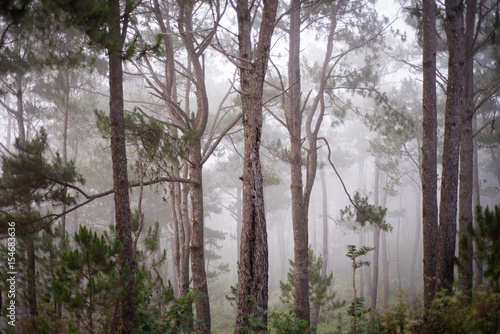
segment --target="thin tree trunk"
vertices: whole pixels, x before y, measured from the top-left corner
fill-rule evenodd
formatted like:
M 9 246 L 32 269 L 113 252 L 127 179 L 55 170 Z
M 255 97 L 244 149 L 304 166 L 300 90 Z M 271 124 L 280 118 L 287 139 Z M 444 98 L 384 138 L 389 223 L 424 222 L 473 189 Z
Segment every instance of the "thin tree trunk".
M 243 202 L 240 265 L 238 277 L 238 294 L 235 333 L 245 333 L 249 323 L 249 315 L 256 317 L 263 324 L 256 330 L 265 332 L 267 327 L 268 291 L 268 248 L 262 176 L 259 152 L 262 132 L 262 98 L 264 81 L 271 45 L 271 38 L 274 30 L 278 1 L 274 0 L 264 1 L 258 43 L 254 54 L 252 53 L 250 3 L 246 0 L 239 0 L 236 4 L 238 23 L 238 33 L 239 55 L 241 59 L 240 70 L 240 83 L 245 143 L 243 177 Z
M 323 226 L 322 235 L 322 248 L 323 266 L 321 271 L 321 275 L 323 278 L 326 277 L 328 266 L 328 250 L 329 246 L 328 239 L 328 235 L 329 231 L 328 226 L 328 203 L 326 181 L 324 168 L 320 168 L 320 175 L 322 194 L 322 228 Z
M 360 298 L 363 298 L 364 300 L 364 271 L 362 266 L 359 271 L 358 270 L 360 285 L 359 283 L 360 289 Z M 365 246 L 365 233 L 363 229 L 362 228 L 359 232 L 359 247 L 364 246 Z
M 480 198 L 478 162 L 477 147 L 477 143 L 478 142 L 474 141 L 473 162 L 473 207 L 475 208 L 481 204 Z M 477 288 L 482 283 L 483 275 L 483 260 L 481 256 L 476 256 L 473 269 L 474 277 L 474 292 Z M 473 120 L 473 125 L 474 133 L 477 128 L 477 115 L 474 115 Z M 474 220 L 474 226 L 476 229 L 478 224 L 475 210 L 473 210 Z M 474 250 L 476 247 L 473 243 Z
M 435 292 L 435 285 L 437 258 L 438 224 L 437 189 L 437 118 L 436 95 L 436 6 L 435 0 L 423 0 L 423 97 L 423 130 L 422 153 L 422 172 L 421 176 L 422 190 L 423 247 L 424 251 L 424 299 L 425 307 L 429 307 Z
M 384 290 L 384 307 L 389 303 L 390 291 L 389 270 L 388 249 L 389 247 L 387 239 L 387 232 L 385 231 L 381 231 L 382 251 L 383 276 Z
M 500 167 L 497 160 L 494 148 L 493 147 L 489 147 L 489 150 L 492 162 L 495 170 L 495 174 L 497 178 L 498 185 L 500 188 Z
M 27 284 L 27 289 L 26 293 L 28 305 L 28 311 L 31 318 L 38 316 L 37 307 L 36 282 L 36 261 L 34 241 L 34 235 L 24 237 L 26 244 L 27 267 L 25 272 Z M 18 140 L 21 145 L 26 139 L 26 132 L 24 122 L 24 108 L 23 99 L 22 74 L 18 72 L 16 74 L 16 78 L 17 100 L 16 98 L 17 109 L 15 114 L 18 127 Z
M 64 118 L 63 129 L 63 143 L 62 154 L 63 164 L 66 165 L 68 161 L 67 153 L 68 149 L 67 145 L 68 135 L 69 109 L 70 93 L 69 70 L 65 69 L 63 72 L 64 78 L 64 97 L 63 114 Z M 66 234 L 66 215 L 61 216 L 62 237 L 65 238 Z M 66 212 L 66 203 L 63 203 L 62 212 Z
M 370 307 L 374 311 L 376 308 L 377 302 L 378 284 L 379 270 L 380 238 L 381 230 L 379 226 L 374 226 L 374 234 L 373 246 L 374 244 L 373 260 L 371 264 L 372 270 L 372 285 Z M 375 166 L 374 185 L 374 207 L 377 208 L 379 207 L 380 169 L 378 165 L 380 161 L 380 158 L 377 154 Z M 371 322 L 373 325 L 373 317 L 371 317 Z
M 308 254 L 308 211 L 303 197 L 302 164 L 302 144 L 301 139 L 302 122 L 300 72 L 300 31 L 301 21 L 300 17 L 301 11 L 301 4 L 300 0 L 292 0 L 290 4 L 289 52 L 288 71 L 288 80 L 291 86 L 289 89 L 289 104 L 287 108 L 286 120 L 290 138 L 290 150 L 289 159 L 291 175 L 292 226 L 293 224 L 294 246 L 294 260 L 295 266 L 293 278 L 294 280 L 294 300 L 296 307 L 296 312 L 297 318 L 301 320 L 310 321 L 309 299 Z
M 190 149 L 190 176 L 193 181 L 190 185 L 192 223 L 191 238 L 191 265 L 194 287 L 198 295 L 195 300 L 196 310 L 197 330 L 203 333 L 209 333 L 211 329 L 210 306 L 204 256 L 204 218 L 202 172 L 203 165 L 202 156 L 201 134 L 205 132 L 208 118 L 209 106 L 208 97 L 205 84 L 205 71 L 201 61 L 202 57 L 197 49 L 197 43 L 194 36 L 193 17 L 194 8 L 192 3 L 180 0 L 176 2 L 179 8 L 179 15 L 177 21 L 181 39 L 188 54 L 189 62 L 193 68 L 192 77 L 186 86 L 195 85 L 196 105 L 197 110 L 196 115 L 190 122 L 193 129 L 199 131 L 200 135 L 194 135 Z M 189 107 L 184 110 L 189 114 Z M 186 95 L 186 101 L 190 98 Z
M 26 250 L 27 254 L 27 260 L 28 264 L 26 276 L 27 282 L 27 297 L 29 312 L 30 317 L 34 318 L 38 315 L 37 306 L 36 283 L 36 260 L 35 255 L 34 236 L 28 236 L 26 242 L 27 242 L 27 246 Z
M 448 78 L 443 151 L 443 169 L 442 173 L 439 215 L 437 274 L 439 285 L 436 291 L 443 288 L 451 293 L 454 277 L 454 261 L 457 227 L 457 194 L 459 170 L 459 163 L 461 119 L 463 114 L 463 94 L 464 44 L 464 37 L 463 0 L 458 0 L 445 0 L 449 58 L 448 63 Z
M 203 333 L 210 333 L 211 323 L 209 299 L 208 290 L 208 286 L 205 269 L 204 246 L 204 216 L 203 199 L 202 176 L 201 153 L 201 142 L 198 140 L 193 143 L 191 158 L 192 164 L 190 170 L 190 177 L 193 182 L 190 185 L 192 217 L 191 246 L 191 264 L 193 279 L 193 285 L 198 295 L 195 300 L 196 310 L 196 320 L 202 322 L 197 325 L 197 330 Z
M 417 200 L 417 212 L 418 212 L 416 221 L 415 234 L 415 238 L 413 247 L 411 267 L 410 268 L 410 289 L 412 305 L 415 309 L 417 306 L 417 300 L 416 277 L 416 266 L 418 255 L 418 251 L 420 243 L 421 227 L 421 218 L 422 220 L 421 213 L 421 200 L 420 195 Z
M 12 137 L 11 139 L 12 131 L 12 117 L 9 112 L 8 114 L 7 112 L 7 135 L 6 144 L 7 150 L 11 151 L 11 145 Z
M 372 284 L 370 304 L 370 308 L 375 311 L 377 304 L 378 281 L 379 275 L 379 270 L 380 240 L 381 229 L 377 226 L 374 226 L 374 238 L 373 245 L 374 243 L 373 260 L 371 266 L 373 271 L 372 272 Z
M 241 240 L 242 220 L 242 188 L 241 184 L 238 183 L 236 187 L 236 199 L 237 227 L 237 259 L 241 258 L 240 257 Z

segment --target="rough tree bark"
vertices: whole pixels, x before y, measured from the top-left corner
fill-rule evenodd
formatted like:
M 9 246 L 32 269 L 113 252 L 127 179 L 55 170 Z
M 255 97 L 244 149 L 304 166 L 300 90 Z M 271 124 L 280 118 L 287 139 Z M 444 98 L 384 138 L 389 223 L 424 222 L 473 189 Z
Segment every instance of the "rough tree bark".
M 473 66 L 474 54 L 473 49 L 477 0 L 467 0 L 465 43 L 465 52 L 466 56 L 464 74 L 464 104 L 462 118 L 460 145 L 459 208 L 459 239 L 464 235 L 468 236 L 468 245 L 467 249 L 459 248 L 459 264 L 458 268 L 459 278 L 459 285 L 461 289 L 470 292 L 472 288 L 473 269 L 472 254 L 469 250 L 472 250 L 472 242 L 467 229 L 468 222 L 473 220 L 473 210 L 472 206 L 473 198 L 473 162 L 474 152 L 473 133 L 474 99 L 474 83 Z
M 193 12 L 194 8 L 188 2 L 182 1 L 178 1 L 179 10 L 178 25 L 181 38 L 188 54 L 189 60 L 193 67 L 194 80 L 192 80 L 196 87 L 195 91 L 197 104 L 196 105 L 197 109 L 196 116 L 193 123 L 193 129 L 199 130 L 199 134 L 193 138 L 189 156 L 190 160 L 190 175 L 192 182 L 190 186 L 191 210 L 192 227 L 191 234 L 191 266 L 193 278 L 193 285 L 198 295 L 195 300 L 197 320 L 201 322 L 198 329 L 203 333 L 209 333 L 211 326 L 210 308 L 208 290 L 208 286 L 205 269 L 204 248 L 204 216 L 203 197 L 202 176 L 203 160 L 202 153 L 201 134 L 204 133 L 207 125 L 209 109 L 208 95 L 206 90 L 205 81 L 205 72 L 201 62 L 200 50 L 196 50 L 197 43 L 192 33 L 193 29 Z
M 430 306 L 430 302 L 433 298 L 435 292 L 434 288 L 436 275 L 437 253 L 438 218 L 437 195 L 437 119 L 436 94 L 436 5 L 434 0 L 423 0 L 423 117 L 422 168 L 421 180 L 422 184 L 422 212 L 424 264 L 424 297 L 425 307 Z
M 110 12 L 110 19 L 108 24 L 110 36 L 114 37 L 114 41 L 110 41 L 107 49 L 109 57 L 110 120 L 111 147 L 114 193 L 116 226 L 117 237 L 123 245 L 123 249 L 119 256 L 119 272 L 122 279 L 127 286 L 122 298 L 122 333 L 136 333 L 138 329 L 136 310 L 136 284 L 135 280 L 136 266 L 131 233 L 130 216 L 130 207 L 125 140 L 124 110 L 123 89 L 122 50 L 126 33 L 126 27 L 122 32 L 121 23 L 120 0 L 108 0 L 108 5 Z
M 262 99 L 264 80 L 270 52 L 271 40 L 273 34 L 278 0 L 264 0 L 262 15 L 257 47 L 253 54 L 251 39 L 252 8 L 247 0 L 240 0 L 236 2 L 240 66 L 240 84 L 244 131 L 244 139 L 243 198 L 242 226 L 240 260 L 238 279 L 237 311 L 235 333 L 244 333 L 249 323 L 248 315 L 252 315 L 260 320 L 262 325 L 259 331 L 266 331 L 267 327 L 268 288 L 268 247 L 263 192 L 263 184 L 259 150 L 260 146 L 262 129 Z
M 454 261 L 456 238 L 457 212 L 459 164 L 460 134 L 463 105 L 463 89 L 464 79 L 463 74 L 465 57 L 464 53 L 464 22 L 463 13 L 464 5 L 463 0 L 445 0 L 446 10 L 446 32 L 448 40 L 448 51 L 449 55 L 448 64 L 447 98 L 446 102 L 444 135 L 442 173 L 439 215 L 438 250 L 437 266 L 436 271 L 439 283 L 436 292 L 443 288 L 451 293 L 454 276 Z
M 292 221 L 294 241 L 294 261 L 295 265 L 294 274 L 294 299 L 297 318 L 309 322 L 310 320 L 309 297 L 308 290 L 309 286 L 308 271 L 308 209 L 304 203 L 302 173 L 302 120 L 300 70 L 300 50 L 301 4 L 301 0 L 292 0 L 290 4 L 289 49 L 288 74 L 289 88 L 289 99 L 285 114 L 287 127 L 290 139 L 290 146 L 289 161 L 291 173 L 291 191 L 292 213 Z

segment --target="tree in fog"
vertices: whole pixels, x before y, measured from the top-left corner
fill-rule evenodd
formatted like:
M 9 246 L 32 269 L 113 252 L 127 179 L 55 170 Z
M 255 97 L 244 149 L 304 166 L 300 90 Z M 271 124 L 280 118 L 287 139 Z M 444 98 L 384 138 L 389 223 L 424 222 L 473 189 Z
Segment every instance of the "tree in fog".
M 480 205 L 479 182 L 477 176 L 478 168 L 478 162 L 475 156 L 474 137 L 478 134 L 473 132 L 484 130 L 477 128 L 477 114 L 493 101 L 500 87 L 498 60 L 492 59 L 491 54 L 497 52 L 497 45 L 491 41 L 494 41 L 498 32 L 497 15 L 493 13 L 498 5 L 497 1 L 487 1 L 467 0 L 465 15 L 465 38 L 464 42 L 465 52 L 464 79 L 464 101 L 461 122 L 460 153 L 459 200 L 459 236 L 469 235 L 466 224 L 473 220 L 473 207 Z M 469 238 L 469 248 L 459 248 L 459 260 L 458 271 L 460 288 L 469 292 L 473 284 L 473 276 L 481 277 L 481 266 L 476 266 L 477 273 L 473 274 L 473 259 L 467 251 L 473 247 Z M 493 64 L 493 66 L 487 66 L 487 75 L 484 64 Z M 477 191 L 473 191 L 475 182 Z
M 268 291 L 268 249 L 265 212 L 264 208 L 263 183 L 259 152 L 262 132 L 262 99 L 264 82 L 271 46 L 271 39 L 274 29 L 278 0 L 265 0 L 262 12 L 262 19 L 259 31 L 259 36 L 255 50 L 252 46 L 252 28 L 253 16 L 259 11 L 259 6 L 246 0 L 240 0 L 235 3 L 235 8 L 238 21 L 238 35 L 240 86 L 240 95 L 242 107 L 245 143 L 244 156 L 242 205 L 243 203 L 241 245 L 238 280 L 237 311 L 235 333 L 244 333 L 249 325 L 250 314 L 262 322 L 257 331 L 266 331 L 267 325 Z
M 127 159 L 125 145 L 124 105 L 123 92 L 123 61 L 133 49 L 133 44 L 127 44 L 127 38 L 130 16 L 136 4 L 127 1 L 122 12 L 120 0 L 109 0 L 108 2 L 99 4 L 88 2 L 82 3 L 77 1 L 61 2 L 56 2 L 64 12 L 70 15 L 72 23 L 78 28 L 84 31 L 95 44 L 106 50 L 109 62 L 109 94 L 111 148 L 116 227 L 117 236 L 123 246 L 120 256 L 119 272 L 127 291 L 123 295 L 121 303 L 121 327 L 122 333 L 136 333 L 138 326 L 136 308 L 136 264 L 131 233 L 130 214 L 130 204 L 128 184 Z M 119 322 L 118 308 L 114 315 L 115 319 L 113 331 L 118 330 Z M 96 11 L 101 15 L 95 15 Z
M 162 103 L 164 108 L 156 108 L 156 103 L 145 102 L 142 113 L 166 125 L 165 129 L 171 147 L 166 149 L 176 156 L 159 156 L 155 164 L 157 172 L 190 181 L 169 183 L 174 243 L 174 261 L 180 296 L 185 296 L 189 291 L 190 280 L 189 260 L 191 260 L 192 281 L 198 294 L 195 300 L 197 319 L 200 323 L 199 330 L 210 332 L 211 322 L 207 276 L 205 268 L 204 227 L 203 167 L 218 145 L 225 134 L 240 120 L 240 115 L 234 115 L 226 104 L 232 90 L 229 89 L 219 102 L 218 108 L 212 114 L 209 99 L 206 60 L 208 56 L 207 49 L 211 46 L 224 10 L 222 2 L 214 2 L 210 5 L 183 2 L 154 1 L 144 3 L 142 14 L 146 17 L 153 14 L 154 23 L 148 25 L 148 30 L 155 31 L 156 24 L 160 28 L 161 38 L 161 48 L 156 52 L 148 54 L 134 62 L 134 66 L 148 84 L 150 94 Z M 158 37 L 151 33 L 141 39 L 141 43 L 145 44 Z M 213 22 L 207 23 L 206 19 L 207 15 L 213 18 Z M 195 103 L 191 103 L 191 95 L 196 95 Z M 205 29 L 197 28 L 201 24 Z M 140 32 L 140 25 L 135 28 Z
M 431 0 L 423 0 L 423 53 L 423 125 L 422 148 L 422 193 L 423 199 L 422 203 L 423 211 L 422 215 L 423 233 L 424 267 L 424 298 L 426 307 L 430 306 L 430 302 L 433 298 L 434 294 L 434 281 L 436 276 L 438 221 L 437 194 L 437 118 L 436 95 L 436 8 L 435 1 Z
M 269 84 L 283 92 L 280 107 L 284 112 L 284 120 L 279 119 L 271 107 L 266 108 L 287 130 L 291 149 L 285 151 L 284 157 L 290 166 L 292 213 L 292 221 L 294 237 L 294 297 L 297 319 L 310 321 L 310 308 L 308 294 L 308 220 L 310 199 L 316 176 L 318 160 L 318 140 L 322 124 L 331 103 L 335 116 L 344 113 L 347 105 L 341 98 L 340 89 L 346 88 L 363 90 L 368 88 L 373 81 L 372 70 L 372 58 L 366 57 L 361 65 L 344 66 L 348 55 L 355 57 L 360 49 L 372 47 L 379 41 L 380 33 L 383 29 L 374 10 L 361 1 L 328 3 L 304 3 L 300 1 L 291 1 L 288 8 L 289 23 L 287 27 L 280 26 L 288 35 L 288 68 L 287 87 L 280 72 Z M 326 40 L 325 54 L 321 63 L 307 69 L 309 75 L 301 76 L 301 32 L 315 29 L 320 30 Z M 300 88 L 311 79 L 312 90 L 307 94 Z M 337 49 L 335 43 L 347 43 L 347 49 Z M 351 15 L 364 18 L 355 22 L 348 21 Z M 301 137 L 304 126 L 305 138 Z M 303 167 L 306 171 L 303 179 Z

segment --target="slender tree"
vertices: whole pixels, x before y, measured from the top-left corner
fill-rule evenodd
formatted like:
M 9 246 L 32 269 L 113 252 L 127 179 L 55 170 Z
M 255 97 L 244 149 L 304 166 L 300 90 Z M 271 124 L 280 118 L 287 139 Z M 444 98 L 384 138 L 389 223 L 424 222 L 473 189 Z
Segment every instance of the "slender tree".
M 474 155 L 473 132 L 474 102 L 474 78 L 473 71 L 474 49 L 473 51 L 477 0 L 466 0 L 467 7 L 465 25 L 465 42 L 464 40 L 465 52 L 464 85 L 464 104 L 462 114 L 460 145 L 459 205 L 459 236 L 468 235 L 467 224 L 473 220 L 472 204 L 473 202 L 473 161 Z M 459 248 L 459 257 L 460 263 L 458 267 L 459 279 L 459 284 L 461 289 L 471 291 L 473 274 L 473 266 L 471 254 L 467 254 L 467 250 L 472 249 L 472 241 L 468 237 L 469 247 L 465 248 L 463 247 Z
M 443 153 L 443 157 L 439 215 L 438 245 L 436 275 L 439 282 L 436 290 L 443 288 L 451 292 L 454 278 L 454 259 L 456 239 L 459 163 L 461 121 L 463 112 L 463 91 L 464 79 L 463 74 L 465 58 L 464 45 L 464 0 L 449 0 L 445 2 L 446 8 L 446 31 L 448 42 L 448 51 L 449 55 L 448 63 L 447 98 L 446 102 Z
M 423 22 L 423 123 L 422 150 L 422 213 L 423 235 L 424 263 L 424 298 L 426 307 L 430 306 L 430 302 L 433 298 L 436 273 L 437 257 L 438 214 L 437 201 L 437 118 L 436 95 L 436 6 L 435 0 L 423 0 L 422 12 Z
M 111 150 L 115 209 L 116 231 L 118 238 L 123 246 L 119 262 L 119 272 L 123 283 L 126 287 L 122 296 L 120 322 L 118 320 L 118 312 L 115 312 L 115 331 L 121 322 L 122 333 L 137 333 L 138 326 L 135 301 L 137 291 L 135 282 L 136 264 L 134 253 L 130 220 L 130 206 L 125 135 L 123 84 L 123 61 L 134 49 L 133 44 L 126 45 L 129 25 L 130 15 L 137 4 L 127 0 L 123 7 L 120 0 L 110 0 L 98 3 L 74 1 L 60 2 L 56 1 L 57 5 L 68 14 L 73 25 L 82 30 L 88 35 L 92 42 L 107 52 L 109 63 L 109 96 Z

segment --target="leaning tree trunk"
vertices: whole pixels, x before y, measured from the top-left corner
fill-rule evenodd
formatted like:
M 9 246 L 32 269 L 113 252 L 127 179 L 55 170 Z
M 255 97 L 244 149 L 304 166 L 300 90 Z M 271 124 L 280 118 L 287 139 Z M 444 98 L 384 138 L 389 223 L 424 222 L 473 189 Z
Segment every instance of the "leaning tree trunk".
M 242 231 L 241 240 L 240 263 L 238 278 L 238 294 L 235 333 L 245 333 L 249 323 L 249 314 L 255 317 L 262 323 L 258 330 L 263 332 L 267 330 L 268 286 L 268 246 L 263 191 L 263 184 L 259 150 L 261 141 L 263 117 L 262 112 L 262 99 L 264 80 L 270 52 L 271 40 L 274 29 L 278 0 L 265 0 L 264 4 L 257 47 L 252 59 L 251 30 L 251 20 L 248 0 L 238 0 L 237 4 L 239 55 L 241 59 L 240 70 L 240 84 L 244 131 L 244 143 L 243 194 Z
M 460 134 L 463 105 L 463 96 L 464 42 L 463 30 L 464 26 L 463 12 L 463 0 L 446 0 L 446 15 L 449 58 L 448 63 L 448 78 L 444 136 L 441 190 L 439 216 L 437 279 L 440 281 L 436 291 L 444 289 L 451 293 L 454 277 L 454 261 L 457 226 L 457 194 L 459 167 Z
M 422 188 L 422 211 L 424 266 L 424 299 L 425 307 L 429 307 L 435 292 L 435 284 L 437 257 L 438 214 L 437 199 L 437 118 L 436 93 L 436 5 L 434 0 L 423 0 L 423 97 L 423 115 L 422 170 L 421 178 Z

